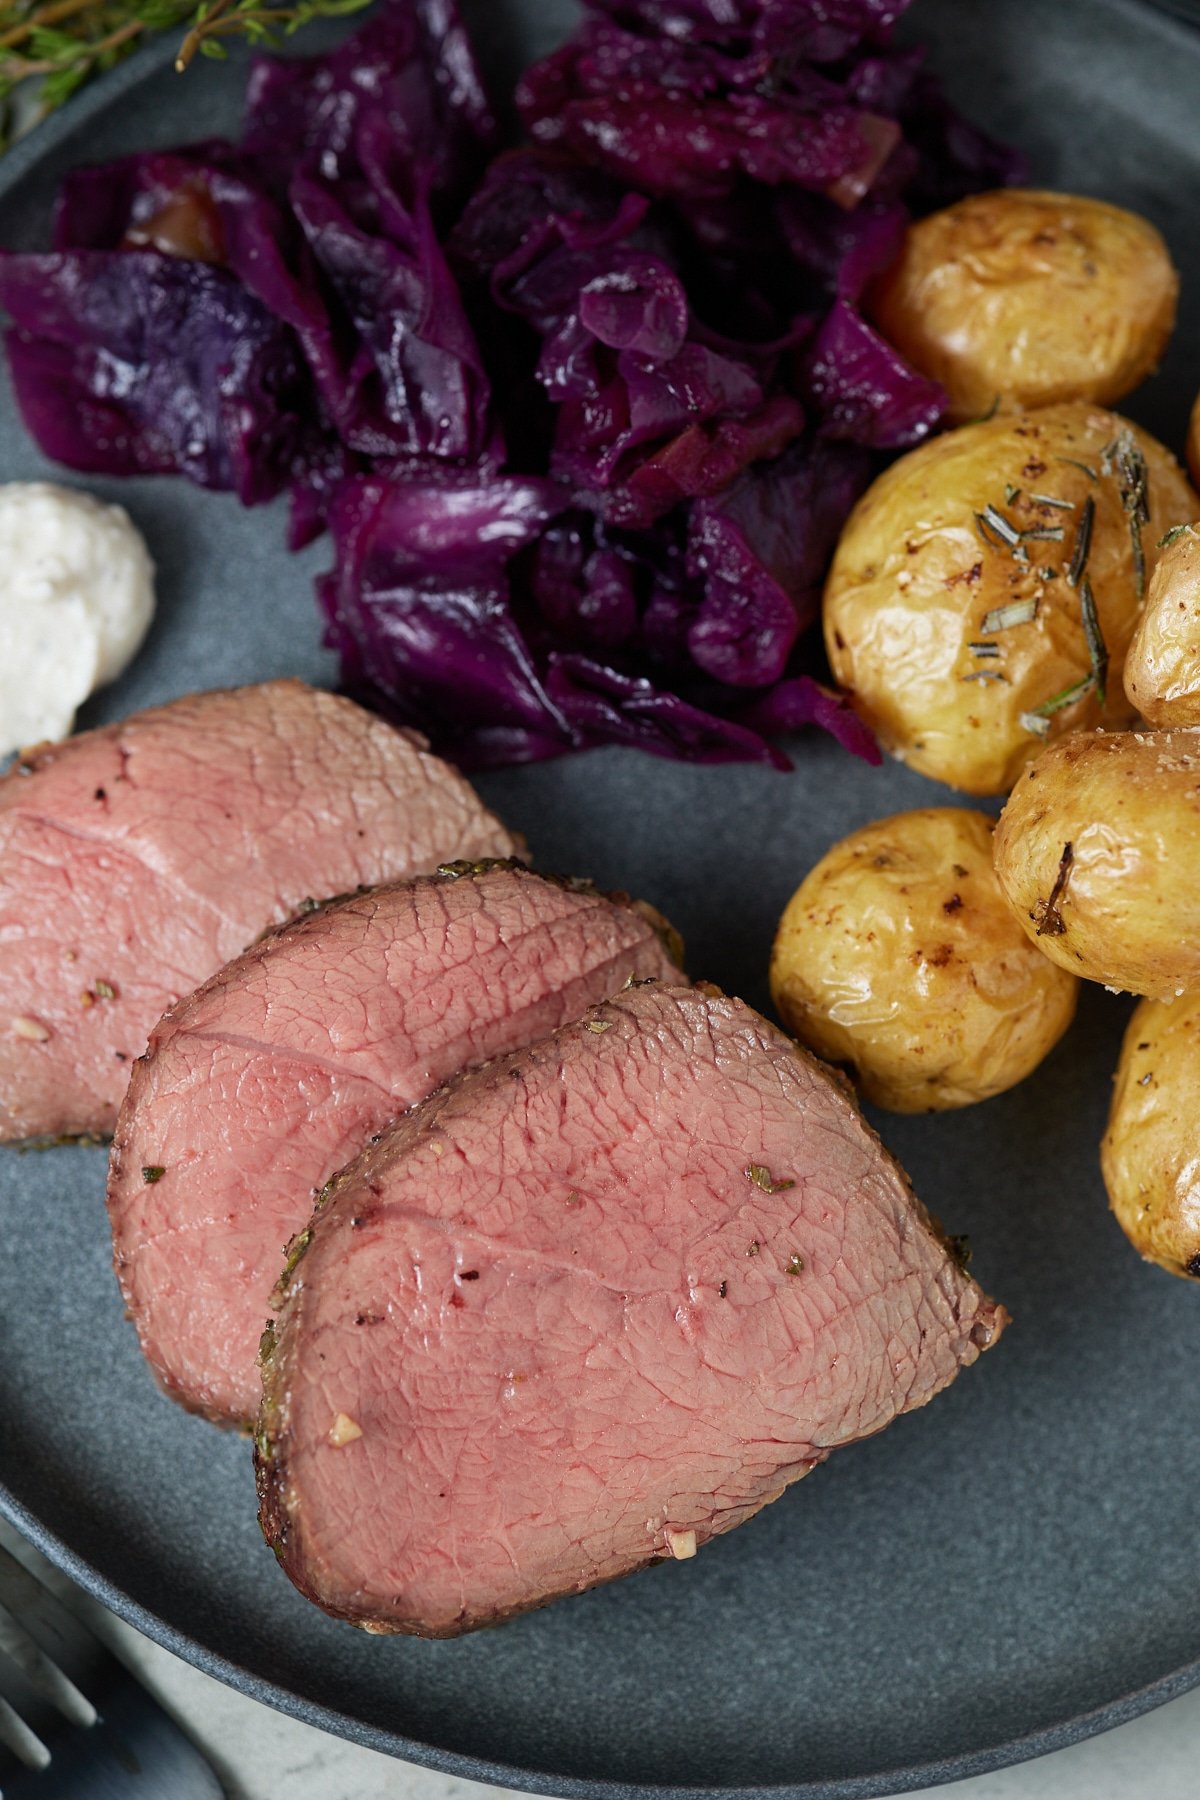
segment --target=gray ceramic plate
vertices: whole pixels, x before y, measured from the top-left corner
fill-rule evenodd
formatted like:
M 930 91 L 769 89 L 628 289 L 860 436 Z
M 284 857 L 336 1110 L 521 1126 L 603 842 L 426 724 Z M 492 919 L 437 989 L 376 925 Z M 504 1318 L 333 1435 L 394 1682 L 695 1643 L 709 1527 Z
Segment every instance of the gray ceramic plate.
M 1136 1260 L 1107 1213 L 1095 1160 L 1126 1003 L 1089 991 L 1071 1035 L 1032 1081 L 984 1108 L 936 1119 L 882 1121 L 886 1137 L 951 1230 L 971 1234 L 978 1274 L 1016 1315 L 1006 1342 L 932 1406 L 840 1458 L 692 1564 L 664 1567 L 457 1644 L 370 1639 L 321 1616 L 289 1588 L 257 1534 L 248 1446 L 172 1409 L 144 1371 L 109 1269 L 101 1150 L 0 1155 L 0 1508 L 81 1581 L 154 1638 L 243 1690 L 357 1740 L 450 1771 L 563 1795 L 678 1789 L 850 1797 L 894 1792 L 1031 1756 L 1125 1719 L 1200 1680 L 1200 1615 L 1196 1607 L 1200 1296 Z M 755 769 L 685 769 L 614 751 L 488 779 L 485 790 L 550 867 L 587 873 L 653 898 L 685 931 L 694 969 L 761 1004 L 772 925 L 798 877 L 836 836 L 867 818 L 943 796 L 898 768 L 873 772 L 814 742 L 790 778 Z M 1039 180 L 1122 200 L 1160 223 L 1185 271 L 1183 316 L 1169 361 L 1132 410 L 1177 447 L 1200 375 L 1200 267 L 1192 212 L 1200 182 L 1200 40 L 1162 15 L 1116 0 L 917 0 L 915 18 L 967 108 L 1028 146 Z M 137 482 L 118 490 L 149 535 L 162 572 L 162 616 L 136 669 L 93 712 L 98 720 L 196 688 L 290 672 L 328 682 L 309 585 L 327 550 L 289 559 L 278 510 L 251 513 L 178 482 Z M 179 87 L 158 50 L 93 90 L 0 165 L 0 243 L 39 244 L 58 175 L 71 164 L 234 124 L 240 73 L 207 69 Z M 480 3 L 494 62 L 512 62 L 562 22 L 550 6 Z M 0 479 L 48 474 L 0 392 Z

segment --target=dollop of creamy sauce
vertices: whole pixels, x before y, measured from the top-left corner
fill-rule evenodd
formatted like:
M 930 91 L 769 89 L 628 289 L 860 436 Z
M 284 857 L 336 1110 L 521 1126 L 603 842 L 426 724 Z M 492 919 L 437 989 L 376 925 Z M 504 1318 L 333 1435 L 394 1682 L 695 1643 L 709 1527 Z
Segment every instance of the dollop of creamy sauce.
M 92 692 L 121 675 L 139 649 L 151 624 L 155 605 L 154 566 L 144 540 L 122 507 L 103 503 L 84 492 L 42 482 L 0 485 L 0 759 L 20 748 L 69 735 L 77 709 Z

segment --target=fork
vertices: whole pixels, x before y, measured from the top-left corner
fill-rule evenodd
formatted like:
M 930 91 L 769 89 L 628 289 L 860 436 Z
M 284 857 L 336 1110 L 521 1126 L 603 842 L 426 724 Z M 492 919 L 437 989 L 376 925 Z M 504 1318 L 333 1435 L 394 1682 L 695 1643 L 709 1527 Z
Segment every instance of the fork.
M 210 1764 L 151 1695 L 25 1565 L 0 1546 L 0 1800 L 222 1800 L 223 1790 Z

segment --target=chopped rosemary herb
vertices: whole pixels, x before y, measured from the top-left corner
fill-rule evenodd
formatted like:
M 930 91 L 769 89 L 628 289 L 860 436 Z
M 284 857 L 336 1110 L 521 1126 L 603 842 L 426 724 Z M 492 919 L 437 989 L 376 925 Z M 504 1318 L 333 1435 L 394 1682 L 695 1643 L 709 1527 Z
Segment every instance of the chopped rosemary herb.
M 95 979 L 93 986 L 94 995 L 99 999 L 112 999 L 116 997 L 116 989 L 110 982 L 104 979 Z
M 1099 622 L 1090 582 L 1085 578 L 1079 583 L 1082 623 L 1095 683 L 1096 693 L 1102 707 L 1105 703 L 1106 695 L 1105 687 L 1109 657 Z
M 1007 684 L 1010 678 L 1001 671 L 982 669 L 969 672 L 961 676 L 962 682 L 995 682 Z
M 767 1194 L 774 1194 L 792 1188 L 796 1183 L 790 1178 L 775 1180 L 768 1168 L 761 1164 L 750 1163 L 744 1171 L 746 1177 L 755 1185 Z
M 1096 678 L 1094 673 L 1090 673 L 1061 691 L 1033 710 L 1044 718 L 1049 718 L 1059 711 L 1074 703 L 1095 685 Z
M 1062 541 L 1065 537 L 1065 529 L 1060 526 L 1043 526 L 1026 529 L 1021 532 L 1021 537 L 1027 540 L 1050 541 Z
M 1000 646 L 992 641 L 973 641 L 968 643 L 968 648 L 972 654 L 979 658 L 999 658 L 1001 653 Z
M 1018 544 L 1012 551 L 1013 560 L 1028 565 L 1030 560 L 1028 552 L 1023 544 Z
M 1062 498 L 1039 493 L 1031 493 L 1029 497 L 1033 501 L 1041 505 L 1066 510 L 1075 510 L 1075 503 Z
M 1073 458 L 1060 456 L 1055 460 L 1078 469 L 1088 476 L 1094 482 L 1098 482 L 1099 478 L 1096 469 L 1089 464 Z
M 1060 571 L 1050 566 L 1043 566 L 1038 568 L 1037 573 L 1040 578 L 1046 581 L 1056 579 Z
M 147 1184 L 157 1183 L 165 1174 L 166 1170 L 164 1166 L 158 1165 L 149 1165 L 143 1167 L 141 1171 L 143 1182 Z
M 1032 596 L 1025 599 L 1009 602 L 988 611 L 981 622 L 981 630 L 985 633 L 1003 631 L 1036 619 L 1038 608 L 1037 598 Z
M 953 1260 L 961 1272 L 966 1273 L 972 1258 L 972 1248 L 969 1236 L 963 1234 L 950 1236 L 946 1240 L 947 1248 Z
M 1095 512 L 1094 499 L 1089 495 L 1085 501 L 1078 527 L 1071 561 L 1067 571 L 1066 579 L 1070 586 L 1076 587 L 1082 579 L 1089 555 Z
M 785 1274 L 790 1277 L 797 1277 L 804 1271 L 804 1261 L 798 1254 L 793 1253 L 789 1258 L 785 1266 Z
M 989 503 L 979 516 L 1004 544 L 1011 548 L 1015 547 L 1020 539 L 1020 532 L 999 510 Z
M 1019 498 L 1021 492 L 1020 488 L 1010 482 L 1005 485 L 1004 493 L 1005 503 L 1011 505 Z
M 1031 735 L 1044 739 L 1049 736 L 1050 726 L 1049 719 L 1037 713 L 1023 712 L 1018 715 L 1018 721 L 1022 729 Z
M 1194 528 L 1189 522 L 1171 527 L 1157 542 L 1157 548 L 1163 548 L 1175 543 L 1182 535 L 1194 532 Z
M 1140 600 L 1145 596 L 1145 560 L 1141 534 L 1143 526 L 1150 521 L 1147 463 L 1130 428 L 1123 428 L 1112 445 L 1107 446 L 1103 456 L 1110 457 L 1120 481 L 1120 494 L 1123 507 L 1128 517 L 1135 572 L 1135 593 Z
M 586 1022 L 585 1029 L 592 1033 L 599 1034 L 605 1033 L 612 1027 L 613 1021 L 609 1020 L 593 1019 Z
M 1037 936 L 1048 935 L 1056 936 L 1064 934 L 1066 927 L 1061 915 L 1060 907 L 1069 879 L 1074 858 L 1073 845 L 1068 841 L 1064 846 L 1055 880 L 1049 898 L 1036 903 L 1033 915 Z

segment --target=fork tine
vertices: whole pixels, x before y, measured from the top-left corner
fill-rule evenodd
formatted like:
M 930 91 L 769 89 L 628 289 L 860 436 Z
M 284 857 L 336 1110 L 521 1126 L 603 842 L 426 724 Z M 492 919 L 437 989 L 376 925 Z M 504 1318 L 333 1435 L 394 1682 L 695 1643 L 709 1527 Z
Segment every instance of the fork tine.
M 0 1650 L 19 1669 L 36 1692 L 53 1706 L 71 1724 L 87 1728 L 96 1721 L 96 1710 L 70 1679 L 51 1659 L 4 1603 L 0 1602 Z
M 51 1759 L 49 1751 L 33 1731 L 29 1728 L 6 1700 L 0 1695 L 0 1744 L 4 1745 L 28 1768 L 39 1771 L 47 1767 Z

